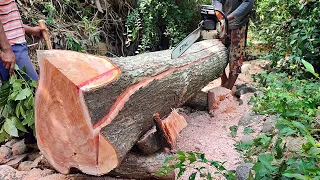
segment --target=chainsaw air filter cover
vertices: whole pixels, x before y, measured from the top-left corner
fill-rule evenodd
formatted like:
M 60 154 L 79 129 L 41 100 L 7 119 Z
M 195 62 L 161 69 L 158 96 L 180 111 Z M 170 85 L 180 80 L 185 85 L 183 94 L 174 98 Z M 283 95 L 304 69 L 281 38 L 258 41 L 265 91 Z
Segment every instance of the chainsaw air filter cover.
M 201 11 L 201 15 L 203 22 L 203 29 L 206 30 L 216 30 L 216 25 L 219 21 L 215 13 L 214 7 L 212 6 L 202 6 Z

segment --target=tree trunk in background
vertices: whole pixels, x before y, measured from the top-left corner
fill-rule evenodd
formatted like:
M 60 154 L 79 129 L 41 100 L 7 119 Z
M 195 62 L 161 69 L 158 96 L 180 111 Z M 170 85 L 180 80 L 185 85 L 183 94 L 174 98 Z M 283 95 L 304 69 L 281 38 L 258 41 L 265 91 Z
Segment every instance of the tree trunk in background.
M 103 175 L 118 167 L 130 150 L 143 135 L 154 126 L 153 115 L 158 113 L 163 120 L 173 109 L 182 105 L 211 81 L 219 77 L 227 62 L 227 52 L 223 44 L 217 40 L 207 40 L 194 44 L 181 58 L 170 60 L 170 50 L 144 54 L 137 56 L 113 59 L 108 59 L 70 51 L 39 51 L 38 56 L 41 71 L 39 85 L 36 95 L 35 115 L 38 144 L 41 151 L 57 171 L 67 174 L 71 167 L 77 168 L 85 173 L 92 175 Z

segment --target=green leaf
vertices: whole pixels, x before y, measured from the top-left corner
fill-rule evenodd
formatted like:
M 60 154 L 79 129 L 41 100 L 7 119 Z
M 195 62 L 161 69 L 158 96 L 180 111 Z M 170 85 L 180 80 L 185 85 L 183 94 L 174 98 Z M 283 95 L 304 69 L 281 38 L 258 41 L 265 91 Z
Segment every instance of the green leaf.
M 308 135 L 304 137 L 314 146 L 316 146 L 316 142 L 312 136 Z
M 316 73 L 314 68 L 312 64 L 304 60 L 302 60 L 303 65 L 305 66 L 306 70 L 307 71 L 313 74 L 314 76 L 319 77 L 319 74 Z
M 243 132 L 243 133 L 247 135 L 255 132 L 254 131 L 254 130 L 250 128 L 246 127 Z
M 183 175 L 186 170 L 186 168 L 181 168 L 179 169 L 178 178 L 179 178 Z
M 32 110 L 28 110 L 26 114 L 27 123 L 30 128 L 33 124 L 34 126 L 34 111 Z
M 20 107 L 20 112 L 23 118 L 27 118 L 26 117 L 25 111 L 22 105 L 18 106 Z
M 233 126 L 232 126 L 228 129 L 231 131 L 231 135 L 234 139 L 237 135 L 238 127 L 235 125 Z
M 27 131 L 24 126 L 18 118 L 14 117 L 12 118 L 11 118 L 14 125 L 17 129 L 23 132 L 27 132 Z
M 32 93 L 32 91 L 28 88 L 26 88 L 21 91 L 19 93 L 15 99 L 16 101 L 23 100 L 30 96 Z
M 183 157 L 186 157 L 185 153 L 182 151 L 178 151 L 175 153 Z
M 31 85 L 36 88 L 38 86 L 38 82 L 36 81 L 32 81 Z
M 280 129 L 280 136 L 289 136 L 294 134 L 298 131 L 291 129 L 293 128 L 287 127 L 285 129 L 284 127 L 281 131 Z
M 294 178 L 300 180 L 312 180 L 308 178 L 307 178 L 304 176 L 300 174 L 294 174 L 288 173 L 284 173 L 283 176 L 290 178 Z
M 20 103 L 18 103 L 16 107 L 15 113 L 17 118 L 18 117 L 19 118 L 21 114 L 20 113 Z
M 18 137 L 18 131 L 14 124 L 13 123 L 10 119 L 6 119 L 5 123 L 4 124 L 4 129 L 9 135 L 14 137 Z
M 189 180 L 195 180 L 197 173 L 196 171 L 195 173 L 193 173 L 189 176 Z

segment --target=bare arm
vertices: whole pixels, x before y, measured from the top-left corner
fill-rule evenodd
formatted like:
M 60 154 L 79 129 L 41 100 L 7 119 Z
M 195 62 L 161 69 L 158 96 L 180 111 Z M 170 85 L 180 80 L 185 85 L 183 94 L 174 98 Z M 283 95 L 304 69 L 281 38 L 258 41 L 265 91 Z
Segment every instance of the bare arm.
M 41 38 L 42 36 L 41 31 L 48 31 L 48 29 L 44 28 L 43 28 L 39 26 L 32 27 L 24 24 L 23 27 L 25 29 L 25 33 L 28 35 L 32 36 L 39 37 Z
M 0 20 L 0 48 L 1 50 L 0 57 L 2 61 L 4 67 L 10 71 L 10 73 L 12 73 L 14 69 L 14 66 L 16 62 L 16 59 L 14 54 L 12 50 L 12 48 L 6 36 L 3 26 L 2 22 Z

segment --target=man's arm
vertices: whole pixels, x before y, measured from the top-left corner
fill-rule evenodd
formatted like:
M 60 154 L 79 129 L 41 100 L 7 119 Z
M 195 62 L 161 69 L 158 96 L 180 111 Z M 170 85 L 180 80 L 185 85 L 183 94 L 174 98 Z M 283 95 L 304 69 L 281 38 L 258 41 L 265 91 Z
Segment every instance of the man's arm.
M 230 20 L 235 19 L 239 22 L 240 22 L 252 11 L 254 3 L 254 0 L 244 0 L 240 6 L 228 16 L 229 21 Z
M 212 6 L 216 9 L 222 11 L 222 7 L 223 7 L 221 0 L 213 0 L 212 2 Z
M 12 50 L 12 47 L 9 42 L 6 36 L 3 26 L 2 22 L 0 20 L 0 47 L 1 51 L 0 56 L 1 59 L 4 67 L 10 71 L 10 73 L 12 73 L 14 69 L 14 66 L 16 62 L 16 58 Z
M 42 35 L 41 32 L 44 31 L 48 31 L 48 29 L 40 27 L 40 26 L 31 27 L 27 25 L 24 24 L 23 27 L 24 29 L 26 34 L 29 35 L 37 37 L 40 37 L 41 39 Z

